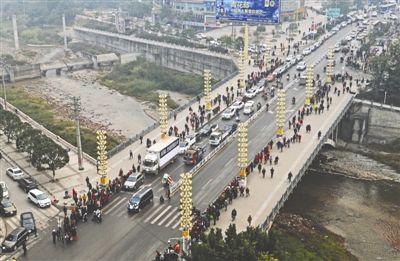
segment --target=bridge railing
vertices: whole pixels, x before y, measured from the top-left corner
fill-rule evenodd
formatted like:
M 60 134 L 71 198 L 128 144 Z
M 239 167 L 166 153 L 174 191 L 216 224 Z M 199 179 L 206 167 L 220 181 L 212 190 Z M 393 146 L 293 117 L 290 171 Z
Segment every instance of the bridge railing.
M 356 99 L 355 97 L 354 102 L 359 103 L 365 104 L 366 105 L 370 105 L 372 107 L 378 107 L 376 108 L 386 109 L 392 111 L 400 112 L 400 107 L 392 106 L 394 105 L 389 105 L 381 103 L 375 102 L 368 100 Z
M 155 122 L 139 133 L 134 135 L 134 136 L 129 137 L 127 140 L 120 144 L 115 147 L 108 152 L 108 158 L 112 157 L 132 144 L 137 141 L 138 141 L 140 137 L 143 137 L 158 127 L 159 127 L 159 123 Z M 186 109 L 191 106 L 195 103 L 197 102 L 197 97 L 195 97 L 191 99 L 187 103 L 168 113 L 168 119 L 171 119 L 175 113 L 178 113 Z M 227 82 L 231 79 L 236 76 L 237 72 L 237 70 L 235 70 L 235 71 L 212 86 L 212 90 L 214 90 Z M 201 98 L 205 95 L 203 93 L 198 96 Z M 219 114 L 215 114 L 214 117 L 218 115 Z
M 328 139 L 330 135 L 336 126 L 343 117 L 350 107 L 355 97 L 352 97 L 338 116 L 333 123 L 321 138 L 317 146 L 312 152 L 298 172 L 295 176 L 293 180 L 289 185 L 284 193 L 278 201 L 276 205 L 272 209 L 272 210 L 265 220 L 260 226 L 263 230 L 264 229 L 268 231 L 271 228 L 273 221 L 281 208 L 302 178 L 315 157 Z

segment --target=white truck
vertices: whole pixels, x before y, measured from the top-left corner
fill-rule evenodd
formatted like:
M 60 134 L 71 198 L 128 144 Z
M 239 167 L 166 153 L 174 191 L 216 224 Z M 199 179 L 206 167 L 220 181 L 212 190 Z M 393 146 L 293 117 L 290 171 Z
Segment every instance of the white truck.
M 158 142 L 147 149 L 147 152 L 144 158 L 143 163 L 143 169 L 142 169 L 144 173 L 150 173 L 157 174 L 179 155 L 179 139 L 180 138 L 176 137 L 169 136 L 164 139 L 162 139 Z
M 217 130 L 212 132 L 209 139 L 209 144 L 213 146 L 217 146 L 230 134 L 231 130 L 232 129 L 228 129 L 222 130 L 223 129 L 219 129 Z

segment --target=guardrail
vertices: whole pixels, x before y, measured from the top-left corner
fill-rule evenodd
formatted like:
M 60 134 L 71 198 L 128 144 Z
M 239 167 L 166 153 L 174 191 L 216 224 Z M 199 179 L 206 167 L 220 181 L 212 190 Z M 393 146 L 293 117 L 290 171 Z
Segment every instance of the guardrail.
M 389 105 L 381 103 L 375 102 L 368 100 L 364 100 L 355 98 L 354 101 L 354 102 L 361 103 L 366 105 L 370 105 L 371 107 L 375 107 L 383 109 L 385 109 L 393 111 L 400 112 L 400 107 L 392 106 L 394 105 Z
M 339 122 L 343 117 L 350 107 L 354 99 L 354 95 L 348 103 L 335 120 L 328 130 L 322 137 L 319 143 L 308 158 L 300 169 L 298 173 L 290 184 L 285 192 L 267 217 L 263 224 L 260 225 L 261 228 L 268 231 L 271 227 L 272 223 L 279 211 L 302 178 L 315 157 L 317 155 L 324 144 L 328 139 L 333 130 Z
M 108 152 L 108 158 L 112 157 L 132 144 L 137 141 L 138 141 L 141 136 L 143 137 L 158 127 L 159 127 L 159 122 L 156 122 L 139 133 L 132 136 L 122 143 L 118 145 L 109 151 Z M 197 97 L 194 97 L 187 103 L 168 113 L 168 119 L 171 119 L 175 113 L 178 113 L 184 110 L 190 106 L 197 102 Z M 234 72 L 229 75 L 212 86 L 212 90 L 214 90 L 224 84 L 237 75 L 237 70 L 234 71 Z M 202 94 L 198 96 L 201 98 L 205 95 Z M 213 118 L 218 115 L 219 114 L 215 114 Z
M 8 102 L 7 103 L 8 111 L 12 112 L 18 116 L 18 117 L 27 122 L 33 127 L 42 131 L 42 133 L 56 142 L 68 149 L 76 153 L 78 153 L 78 151 L 77 147 L 71 144 L 57 135 L 53 133 L 37 122 L 17 108 Z M 96 165 L 96 159 L 95 159 L 87 153 L 83 152 L 83 158 L 87 160 L 90 164 Z M 4 106 L 4 99 L 0 97 L 0 104 Z

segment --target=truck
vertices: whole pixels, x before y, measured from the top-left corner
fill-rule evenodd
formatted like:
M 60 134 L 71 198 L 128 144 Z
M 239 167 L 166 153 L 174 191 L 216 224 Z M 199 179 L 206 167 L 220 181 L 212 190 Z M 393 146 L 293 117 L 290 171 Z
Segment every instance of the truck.
M 143 172 L 146 173 L 159 174 L 161 170 L 174 160 L 179 154 L 179 138 L 177 137 L 167 136 L 159 141 L 159 142 L 149 147 L 143 161 Z
M 202 160 L 205 153 L 205 148 L 203 147 L 193 146 L 187 150 L 184 155 L 184 163 L 188 165 L 195 165 Z
M 226 129 L 219 129 L 215 131 L 212 132 L 209 139 L 209 144 L 213 146 L 217 146 L 220 145 L 221 142 L 225 140 L 227 136 L 231 133 L 231 129 L 224 128 Z

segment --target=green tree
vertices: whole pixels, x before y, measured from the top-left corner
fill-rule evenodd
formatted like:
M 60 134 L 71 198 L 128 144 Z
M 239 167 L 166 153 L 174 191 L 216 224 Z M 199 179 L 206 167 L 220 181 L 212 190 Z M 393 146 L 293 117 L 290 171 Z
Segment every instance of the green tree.
M 14 139 L 19 130 L 22 123 L 21 122 L 17 115 L 7 111 L 3 111 L 2 116 L 0 120 L 0 123 L 4 134 L 6 135 L 7 139 L 7 143 L 11 143 L 11 139 Z
M 53 182 L 55 179 L 55 170 L 60 169 L 66 165 L 69 161 L 69 156 L 67 151 L 58 144 L 51 140 L 50 141 L 49 146 L 45 147 L 44 154 L 42 158 L 42 164 L 46 164 L 48 169 L 52 170 Z
M 3 188 L 0 184 L 0 203 L 3 199 Z

